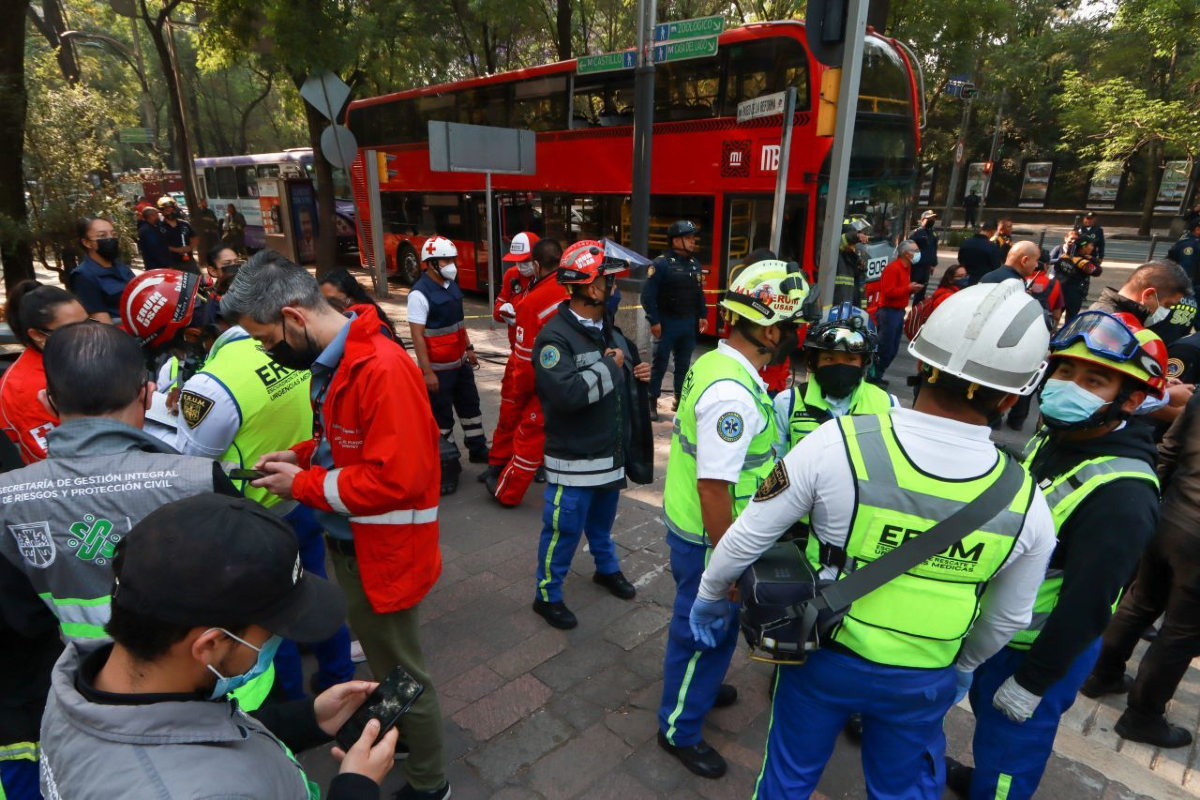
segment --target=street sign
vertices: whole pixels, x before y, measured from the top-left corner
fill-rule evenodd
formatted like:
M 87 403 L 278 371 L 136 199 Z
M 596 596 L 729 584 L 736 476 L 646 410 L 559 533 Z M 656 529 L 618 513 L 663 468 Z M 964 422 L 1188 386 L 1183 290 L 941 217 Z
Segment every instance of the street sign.
M 349 169 L 357 154 L 357 142 L 352 132 L 347 128 L 338 124 L 334 124 L 329 126 L 323 131 L 320 142 L 323 155 L 333 166 L 344 169 Z
M 962 85 L 959 92 L 959 96 L 963 99 L 970 99 L 976 96 L 978 91 L 976 87 L 973 83 L 969 82 Z
M 687 20 L 657 24 L 654 29 L 653 39 L 655 43 L 675 41 L 720 34 L 725 28 L 724 16 L 716 15 Z
M 961 165 L 964 160 L 964 143 L 961 138 L 957 143 L 955 149 L 955 162 Z
M 337 122 L 336 118 L 350 95 L 350 87 L 335 74 L 327 70 L 312 75 L 306 80 L 300 90 L 301 96 L 315 108 L 327 119 L 333 122 Z
M 718 35 L 713 35 L 676 41 L 655 45 L 653 49 L 653 63 L 660 63 L 716 56 L 718 48 Z
M 779 92 L 740 102 L 737 108 L 737 120 L 739 124 L 758 118 L 782 114 L 786 103 L 786 92 Z
M 590 74 L 635 68 L 637 59 L 637 52 L 633 50 L 620 52 L 578 57 L 576 63 L 576 74 Z
M 118 130 L 118 140 L 123 143 L 132 144 L 144 144 L 148 145 L 153 143 L 153 135 L 150 129 L 146 128 L 124 128 Z

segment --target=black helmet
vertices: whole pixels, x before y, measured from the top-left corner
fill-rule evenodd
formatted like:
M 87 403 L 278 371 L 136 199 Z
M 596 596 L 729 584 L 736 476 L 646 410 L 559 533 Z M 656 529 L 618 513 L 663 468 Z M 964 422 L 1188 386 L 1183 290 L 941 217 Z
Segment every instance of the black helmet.
M 700 229 L 697 225 L 690 221 L 686 220 L 682 220 L 672 223 L 667 230 L 667 238 L 670 240 L 679 237 L 698 234 Z

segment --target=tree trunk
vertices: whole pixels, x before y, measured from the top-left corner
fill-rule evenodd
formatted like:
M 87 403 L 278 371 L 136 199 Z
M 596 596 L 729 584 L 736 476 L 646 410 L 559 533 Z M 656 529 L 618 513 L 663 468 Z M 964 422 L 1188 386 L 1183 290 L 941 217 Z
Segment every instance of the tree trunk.
M 557 36 L 557 56 L 560 61 L 572 59 L 572 0 L 557 0 L 557 16 L 556 20 Z
M 67 29 L 62 9 L 58 0 L 42 0 L 43 17 L 48 26 L 53 30 L 57 41 L 53 44 L 57 48 L 56 57 L 65 80 L 73 86 L 79 79 L 81 73 L 75 56 L 74 45 L 70 42 L 63 42 L 59 37 Z
M 26 13 L 30 0 L 15 0 L 9 11 L 0 15 L 0 222 L 0 257 L 6 290 L 11 290 L 19 281 L 34 278 L 33 259 L 27 230 L 28 216 L 24 193 L 23 161 L 27 100 L 24 76 Z
M 1154 208 L 1161 171 L 1162 150 L 1163 146 L 1161 140 L 1155 140 L 1149 143 L 1147 156 L 1148 172 L 1148 177 L 1138 230 L 1139 235 L 1145 236 L 1150 234 L 1153 222 Z
M 305 101 L 303 102 L 309 134 L 309 139 L 314 155 L 314 165 L 316 176 L 318 225 L 317 240 L 317 260 L 316 269 L 318 277 L 337 268 L 337 253 L 335 195 L 333 183 L 332 167 L 322 153 L 320 140 L 322 133 L 328 122 L 312 105 Z M 306 75 L 293 73 L 291 77 L 298 90 L 304 83 Z

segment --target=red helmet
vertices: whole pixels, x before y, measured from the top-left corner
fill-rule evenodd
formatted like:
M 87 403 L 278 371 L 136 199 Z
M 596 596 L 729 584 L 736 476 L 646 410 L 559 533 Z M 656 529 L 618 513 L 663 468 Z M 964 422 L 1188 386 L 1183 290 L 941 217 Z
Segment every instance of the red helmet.
M 603 276 L 616 275 L 627 272 L 629 267 L 625 261 L 606 256 L 604 243 L 592 240 L 584 240 L 569 246 L 561 258 L 557 275 L 558 282 L 565 285 L 570 284 L 586 285 Z
M 199 285 L 199 276 L 173 269 L 155 269 L 140 274 L 126 285 L 121 298 L 123 328 L 140 340 L 145 347 L 156 348 L 169 344 L 177 334 L 191 323 Z

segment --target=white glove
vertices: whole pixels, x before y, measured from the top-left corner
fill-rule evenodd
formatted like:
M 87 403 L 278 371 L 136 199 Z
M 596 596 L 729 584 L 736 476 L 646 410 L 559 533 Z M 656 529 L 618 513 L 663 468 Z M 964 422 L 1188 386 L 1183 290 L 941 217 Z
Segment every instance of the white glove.
M 1017 683 L 1014 677 L 1010 676 L 995 693 L 993 700 L 993 706 L 998 710 L 1004 713 L 1012 722 L 1023 723 L 1033 715 L 1042 698 L 1026 690 Z
M 515 307 L 510 303 L 504 303 L 498 310 L 499 315 L 504 318 L 511 326 L 515 321 Z

